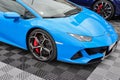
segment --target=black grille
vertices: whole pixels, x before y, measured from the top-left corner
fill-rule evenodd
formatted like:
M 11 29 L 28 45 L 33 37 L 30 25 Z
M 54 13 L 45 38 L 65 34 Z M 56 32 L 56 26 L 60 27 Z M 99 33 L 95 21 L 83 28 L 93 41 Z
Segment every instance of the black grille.
M 82 57 L 82 53 L 80 51 L 78 52 L 74 55 L 72 56 L 71 60 L 74 60 Z
M 88 48 L 84 50 L 90 55 L 92 55 L 98 53 L 102 53 L 108 50 L 108 47 L 100 47 L 96 48 Z

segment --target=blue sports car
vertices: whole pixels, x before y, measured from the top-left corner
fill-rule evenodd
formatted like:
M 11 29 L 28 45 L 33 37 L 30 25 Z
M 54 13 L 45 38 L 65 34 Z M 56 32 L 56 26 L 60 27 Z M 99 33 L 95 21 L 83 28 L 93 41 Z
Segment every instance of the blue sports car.
M 75 3 L 76 3 L 76 4 L 85 6 L 93 10 L 102 16 L 106 19 L 109 20 L 115 15 L 120 15 L 120 0 L 68 0 Z
M 85 8 L 76 6 L 71 4 L 67 2 L 64 3 L 64 2 L 52 0 L 4 0 L 0 0 L 0 41 L 6 43 L 13 45 L 26 50 L 30 50 L 30 51 L 34 56 L 36 58 L 41 61 L 50 61 L 54 59 L 65 62 L 72 63 L 85 64 L 92 63 L 103 60 L 107 55 L 114 50 L 117 44 L 118 40 L 118 36 L 112 26 L 101 17 L 97 14 Z

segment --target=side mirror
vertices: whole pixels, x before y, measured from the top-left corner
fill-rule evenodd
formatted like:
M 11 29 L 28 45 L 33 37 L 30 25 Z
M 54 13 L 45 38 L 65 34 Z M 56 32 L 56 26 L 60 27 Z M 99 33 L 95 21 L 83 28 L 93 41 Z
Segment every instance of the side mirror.
M 14 12 L 5 12 L 4 15 L 4 17 L 10 19 L 14 19 L 14 22 L 18 21 L 20 19 L 20 15 L 18 13 Z

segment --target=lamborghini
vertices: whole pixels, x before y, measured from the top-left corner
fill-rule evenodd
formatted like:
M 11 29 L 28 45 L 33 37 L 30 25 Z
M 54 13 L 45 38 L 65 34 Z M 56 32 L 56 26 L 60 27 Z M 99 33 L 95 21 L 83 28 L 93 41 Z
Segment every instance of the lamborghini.
M 65 3 L 60 1 L 50 0 L 0 0 L 0 41 L 23 49 L 28 50 L 32 53 L 35 58 L 41 61 L 50 61 L 56 59 L 59 61 L 67 62 L 70 63 L 85 64 L 97 62 L 103 60 L 107 56 L 113 51 L 114 51 L 117 45 L 118 41 L 118 36 L 111 24 L 110 24 L 106 21 L 100 16 L 94 12 L 91 11 L 83 7 L 78 6 L 71 4 L 67 2 Z

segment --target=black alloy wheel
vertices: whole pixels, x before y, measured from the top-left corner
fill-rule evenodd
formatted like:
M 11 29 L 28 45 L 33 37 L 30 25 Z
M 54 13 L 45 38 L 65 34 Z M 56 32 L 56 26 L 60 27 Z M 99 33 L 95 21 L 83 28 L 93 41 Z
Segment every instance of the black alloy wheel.
M 55 40 L 54 42 L 53 38 L 49 35 L 50 34 L 45 31 L 41 29 L 36 29 L 32 31 L 29 35 L 27 40 L 29 41 L 27 41 L 28 47 L 28 48 L 30 51 L 34 56 L 36 58 L 41 61 L 50 61 L 56 58 L 56 49 Z
M 113 3 L 108 0 L 98 0 L 93 4 L 92 9 L 92 10 L 96 12 L 106 19 L 107 20 L 109 20 L 114 16 L 115 12 L 115 8 L 113 4 L 111 4 Z

